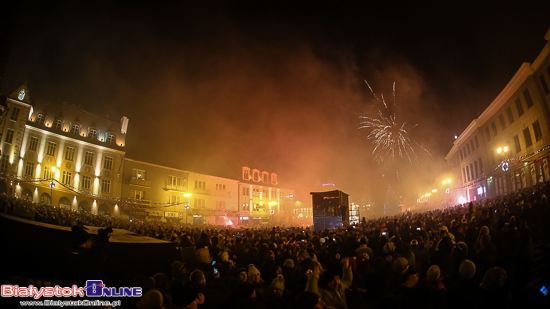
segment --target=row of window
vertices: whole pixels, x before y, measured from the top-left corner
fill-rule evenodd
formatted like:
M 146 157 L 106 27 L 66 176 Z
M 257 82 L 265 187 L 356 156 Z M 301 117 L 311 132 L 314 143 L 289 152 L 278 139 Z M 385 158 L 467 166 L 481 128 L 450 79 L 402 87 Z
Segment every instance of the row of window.
M 485 127 L 485 133 L 487 141 L 489 141 L 498 135 L 497 127 L 495 121 L 493 121 L 490 126 L 492 130 L 492 136 L 489 126 Z M 527 88 L 523 92 L 523 96 L 528 110 L 530 108 L 533 106 L 533 102 L 532 98 L 528 89 Z M 522 116 L 525 112 L 520 97 L 519 97 L 513 102 L 515 102 L 518 118 Z M 514 117 L 512 113 L 511 107 L 507 107 L 506 113 L 508 120 L 508 125 L 511 125 L 515 121 Z M 500 127 L 501 125 L 501 131 L 505 130 L 507 126 L 505 121 L 504 114 L 500 114 L 499 117 Z
M 69 133 L 80 136 L 81 132 L 81 126 L 74 123 L 70 125 Z M 98 140 L 99 133 L 100 131 L 96 129 L 90 128 L 88 133 L 88 137 L 93 140 Z M 63 122 L 59 119 L 55 119 L 52 126 L 53 130 L 63 130 Z M 34 122 L 39 125 L 43 125 L 45 121 L 45 114 L 38 114 Z M 116 144 L 116 138 L 114 134 L 108 134 L 106 140 L 107 143 L 112 144 Z M 13 120 L 13 113 L 12 118 Z
M 478 158 L 480 159 L 474 161 L 462 168 L 463 174 L 463 183 L 469 182 L 483 175 L 483 163 L 482 158 Z
M 460 150 L 460 154 L 461 160 L 462 160 L 468 156 L 472 152 L 476 149 L 479 148 L 479 141 L 477 135 L 476 134 L 473 139 L 466 143 L 466 145 L 461 149 Z
M 86 175 L 82 175 L 80 185 L 82 190 L 90 190 L 92 182 L 92 177 Z M 34 178 L 35 167 L 35 163 L 31 162 L 26 162 L 24 173 L 26 177 Z M 72 172 L 68 171 L 63 171 L 61 181 L 63 184 L 71 186 L 73 182 L 72 179 Z M 110 193 L 111 189 L 111 180 L 101 179 L 101 192 L 106 193 Z M 50 167 L 44 167 L 43 174 L 43 179 L 53 179 L 53 173 Z
M 246 167 L 242 167 L 242 176 L 243 180 L 247 181 L 252 179 L 252 180 L 256 182 L 260 182 L 269 183 L 269 173 L 265 171 L 261 173 L 262 175 L 260 176 L 260 171 L 256 169 L 252 169 L 252 177 L 250 177 L 250 168 Z M 276 185 L 277 183 L 277 175 L 273 173 L 271 175 L 271 184 Z
M 65 152 L 65 160 L 74 161 L 75 149 L 74 147 L 67 146 Z M 57 145 L 55 142 L 48 142 L 48 146 L 46 150 L 46 155 L 51 156 L 55 156 Z M 87 165 L 93 166 L 93 164 L 95 153 L 87 151 L 84 158 L 84 164 Z M 109 156 L 105 156 L 104 160 L 103 169 L 112 169 L 114 158 Z M 28 150 L 32 151 L 36 151 L 38 143 L 38 138 L 34 137 L 30 137 Z

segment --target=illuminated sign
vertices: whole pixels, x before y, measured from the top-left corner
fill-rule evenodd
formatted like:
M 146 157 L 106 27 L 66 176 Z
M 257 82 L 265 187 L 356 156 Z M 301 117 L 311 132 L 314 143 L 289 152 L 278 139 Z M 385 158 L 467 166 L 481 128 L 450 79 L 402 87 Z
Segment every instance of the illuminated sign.
M 198 218 L 202 217 L 202 215 L 193 215 L 194 218 Z
M 273 210 L 271 210 L 270 213 L 273 214 L 276 212 Z
M 504 172 L 508 171 L 509 167 L 509 163 L 508 162 L 504 162 L 502 165 L 502 169 Z
M 19 92 L 18 97 L 18 99 L 21 100 L 23 100 L 26 94 L 24 89 L 23 89 Z
M 293 196 L 293 194 L 289 195 L 287 195 L 286 198 L 292 198 Z
M 183 214 L 180 212 L 165 212 L 165 217 L 168 218 L 183 218 Z
M 241 220 L 247 220 L 250 218 L 248 217 L 241 217 Z
M 331 183 L 326 183 L 322 184 L 322 186 L 335 186 L 335 184 Z

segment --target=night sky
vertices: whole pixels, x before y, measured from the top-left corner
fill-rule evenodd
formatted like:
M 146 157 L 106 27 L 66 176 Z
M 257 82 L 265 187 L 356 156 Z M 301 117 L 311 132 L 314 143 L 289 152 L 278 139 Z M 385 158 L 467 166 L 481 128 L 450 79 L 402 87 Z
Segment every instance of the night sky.
M 37 97 L 59 103 L 64 101 L 117 122 L 124 115 L 130 119 L 127 140 L 127 157 L 193 171 L 202 172 L 205 159 L 219 155 L 259 169 L 277 173 L 286 186 L 296 188 L 298 200 L 310 203 L 309 192 L 320 190 L 322 183 L 334 183 L 355 201 L 362 203 L 383 197 L 390 177 L 373 160 L 371 142 L 366 140 L 368 130 L 358 130 L 361 116 L 376 116 L 376 108 L 382 108 L 363 81 L 368 80 L 376 93 L 391 98 L 392 84 L 396 83 L 396 113 L 399 121 L 419 126 L 410 131 L 411 137 L 428 150 L 430 155 L 413 145 L 418 155 L 418 165 L 412 165 L 403 159 L 397 161 L 400 178 L 396 193 L 414 201 L 415 195 L 431 188 L 445 172 L 445 158 L 455 138 L 486 108 L 505 86 L 523 62 L 533 62 L 546 43 L 544 36 L 550 26 L 550 1 L 519 1 L 515 4 L 471 2 L 468 7 L 461 2 L 441 1 L 416 5 L 408 1 L 180 1 L 176 2 L 158 1 L 17 1 L 3 13 L 15 27 L 1 42 L 10 46 L 2 89 L 3 94 L 9 94 L 26 82 L 32 99 Z

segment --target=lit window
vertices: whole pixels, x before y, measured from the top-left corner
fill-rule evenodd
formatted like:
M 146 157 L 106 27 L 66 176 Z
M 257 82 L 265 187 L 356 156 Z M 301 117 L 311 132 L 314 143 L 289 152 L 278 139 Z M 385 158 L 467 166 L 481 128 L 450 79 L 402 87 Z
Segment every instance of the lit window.
M 98 131 L 94 129 L 90 129 L 88 136 L 90 138 L 93 140 L 97 140 L 98 138 Z
M 107 156 L 105 156 L 104 163 L 103 169 L 107 169 L 111 170 L 112 169 L 113 161 L 113 157 Z
M 25 176 L 29 177 L 33 177 L 34 171 L 34 163 L 30 162 L 26 162 L 25 171 Z
M 56 143 L 52 142 L 49 142 L 48 144 L 47 153 L 45 153 L 49 156 L 53 156 L 55 155 L 56 147 Z
M 65 156 L 65 160 L 71 161 L 75 160 L 74 159 L 75 148 L 71 147 L 67 147 L 66 149 Z
M 7 132 L 5 142 L 11 144 L 13 140 L 14 130 L 12 129 L 8 129 Z
M 112 181 L 103 179 L 101 185 L 101 192 L 106 193 L 110 193 L 110 190 L 111 182 Z
M 14 107 L 11 118 L 11 120 L 16 121 L 17 121 L 19 113 L 20 113 L 20 109 L 16 107 Z
M 32 151 L 36 151 L 38 142 L 38 138 L 34 137 L 31 137 L 30 140 L 29 144 L 29 148 L 28 149 Z
M 115 135 L 111 134 L 109 134 L 107 140 L 108 143 L 111 144 L 115 144 L 116 140 L 116 139 Z
M 72 124 L 70 128 L 70 133 L 77 135 L 80 135 L 80 126 L 77 124 Z
M 71 172 L 63 171 L 62 182 L 63 184 L 67 185 L 71 185 L 72 175 L 72 173 Z
M 59 119 L 57 119 L 54 121 L 53 128 L 56 130 L 62 130 L 62 121 Z
M 146 178 L 146 171 L 141 169 L 133 169 L 133 178 L 143 180 L 147 179 Z
M 53 173 L 51 169 L 51 167 L 46 167 L 45 165 L 44 169 L 43 178 L 46 179 L 53 179 L 54 177 Z
M 89 176 L 83 175 L 82 178 L 82 182 L 81 186 L 83 190 L 90 190 L 91 186 L 91 177 Z
M 139 200 L 141 200 L 145 199 L 145 192 L 140 190 L 132 190 L 132 198 Z
M 38 124 L 44 124 L 45 117 L 44 114 L 38 114 L 35 120 L 35 123 Z
M 93 165 L 94 153 L 92 152 L 86 152 L 85 157 L 84 164 L 87 165 Z
M 8 168 L 9 164 L 9 156 L 5 154 L 2 156 L 0 167 L 0 172 L 5 173 L 7 173 Z

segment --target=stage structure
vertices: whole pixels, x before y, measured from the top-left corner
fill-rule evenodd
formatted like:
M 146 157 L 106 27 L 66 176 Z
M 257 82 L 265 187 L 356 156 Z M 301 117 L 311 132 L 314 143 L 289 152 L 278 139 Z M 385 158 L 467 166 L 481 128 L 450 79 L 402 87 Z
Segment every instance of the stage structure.
M 349 195 L 339 190 L 333 190 L 335 191 L 319 192 L 311 192 L 313 209 L 313 222 L 315 230 L 332 229 L 345 225 L 349 223 Z

